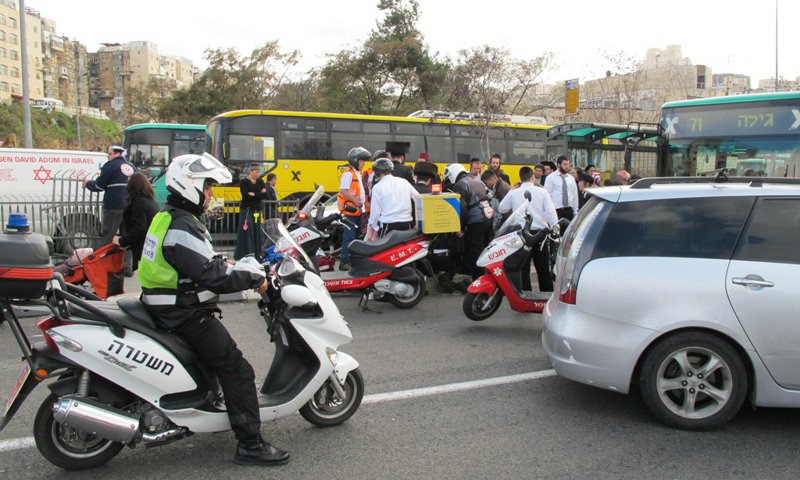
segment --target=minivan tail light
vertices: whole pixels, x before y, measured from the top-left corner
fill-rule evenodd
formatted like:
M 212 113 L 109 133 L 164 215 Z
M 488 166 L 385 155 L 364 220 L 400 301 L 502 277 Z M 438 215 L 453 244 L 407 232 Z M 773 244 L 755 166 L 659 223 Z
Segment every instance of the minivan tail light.
M 564 292 L 559 293 L 559 301 L 568 304 L 572 304 L 572 305 L 576 304 L 577 292 L 575 289 L 569 288 Z

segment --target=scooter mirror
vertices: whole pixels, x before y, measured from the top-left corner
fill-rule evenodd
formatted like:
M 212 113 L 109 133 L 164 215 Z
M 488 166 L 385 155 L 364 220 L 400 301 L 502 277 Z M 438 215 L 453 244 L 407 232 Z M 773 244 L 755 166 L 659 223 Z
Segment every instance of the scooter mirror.
M 525 191 L 524 194 L 524 198 L 529 201 L 531 201 L 532 198 L 530 193 L 529 191 Z

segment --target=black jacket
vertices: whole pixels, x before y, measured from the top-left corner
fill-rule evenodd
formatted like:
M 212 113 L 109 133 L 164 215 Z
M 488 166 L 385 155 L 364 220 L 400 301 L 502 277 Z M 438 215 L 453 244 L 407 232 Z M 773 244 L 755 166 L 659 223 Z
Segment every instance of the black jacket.
M 137 270 L 139 259 L 141 258 L 145 237 L 150 224 L 153 218 L 159 210 L 158 206 L 154 199 L 141 196 L 130 198 L 128 204 L 123 213 L 122 230 L 122 234 L 119 240 L 120 246 L 128 248 L 133 252 L 133 270 Z
M 220 255 L 212 250 L 210 234 L 203 223 L 188 211 L 168 206 L 167 211 L 172 217 L 161 251 L 165 261 L 175 269 L 178 274 L 178 290 L 164 289 L 143 289 L 143 301 L 162 327 L 173 329 L 190 320 L 200 320 L 205 313 L 219 310 L 217 306 L 219 294 L 230 293 L 257 288 L 264 282 L 263 277 L 246 271 L 236 270 Z M 162 296 L 176 295 L 175 301 L 170 304 L 155 305 L 146 301 L 144 297 L 149 295 Z
M 125 201 L 128 178 L 136 171 L 135 167 L 120 156 L 104 164 L 96 180 L 87 181 L 86 188 L 94 192 L 104 192 L 103 205 L 106 209 L 124 210 L 126 206 Z

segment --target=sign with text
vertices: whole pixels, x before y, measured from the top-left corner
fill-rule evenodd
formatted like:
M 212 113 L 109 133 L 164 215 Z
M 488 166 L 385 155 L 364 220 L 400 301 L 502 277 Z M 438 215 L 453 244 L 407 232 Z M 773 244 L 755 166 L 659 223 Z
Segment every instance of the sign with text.
M 579 78 L 565 81 L 565 115 L 574 115 L 578 113 L 579 101 Z

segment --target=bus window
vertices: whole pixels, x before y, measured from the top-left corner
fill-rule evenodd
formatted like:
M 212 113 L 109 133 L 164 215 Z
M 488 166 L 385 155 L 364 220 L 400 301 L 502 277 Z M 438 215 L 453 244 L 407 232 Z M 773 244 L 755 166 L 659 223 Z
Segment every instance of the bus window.
M 507 157 L 503 158 L 503 163 L 519 165 L 534 165 L 543 161 L 545 157 L 545 150 L 543 144 L 540 142 L 521 140 L 509 140 L 510 152 Z
M 153 145 L 152 150 L 151 165 L 162 166 L 166 165 L 168 163 L 168 159 L 171 159 L 169 155 L 169 146 L 163 145 Z
M 408 123 L 394 122 L 392 123 L 394 134 L 411 135 L 423 135 L 423 124 L 412 123 Z
M 294 118 L 281 119 L 280 148 L 282 158 L 293 159 L 327 159 L 329 154 L 326 126 L 325 120 Z
M 340 120 L 336 119 L 330 121 L 330 127 L 331 131 L 354 132 L 361 132 L 361 128 L 362 122 L 356 121 Z
M 408 152 L 406 156 L 406 161 L 415 163 L 418 158 L 419 153 L 425 151 L 425 140 L 423 136 L 419 135 L 418 136 L 412 135 L 394 135 L 394 142 L 407 144 L 408 148 Z M 436 162 L 440 162 L 443 160 L 437 160 L 432 157 L 432 161 Z
M 332 158 L 345 160 L 350 149 L 359 146 L 363 147 L 373 153 L 377 150 L 386 149 L 386 143 L 391 141 L 391 135 L 350 133 L 340 133 L 331 133 L 331 148 Z
M 442 163 L 449 163 L 453 162 L 453 153 L 452 140 L 449 134 L 449 127 L 445 126 L 431 125 L 425 125 L 426 137 L 425 135 L 426 150 L 429 154 L 433 162 Z M 445 136 L 439 136 L 443 134 Z
M 381 122 L 364 122 L 363 127 L 363 131 L 366 133 L 371 133 L 390 134 L 390 124 Z
M 253 161 L 274 161 L 274 138 L 249 135 L 237 135 L 231 134 L 229 137 L 230 149 L 229 160 L 234 161 L 252 162 Z

